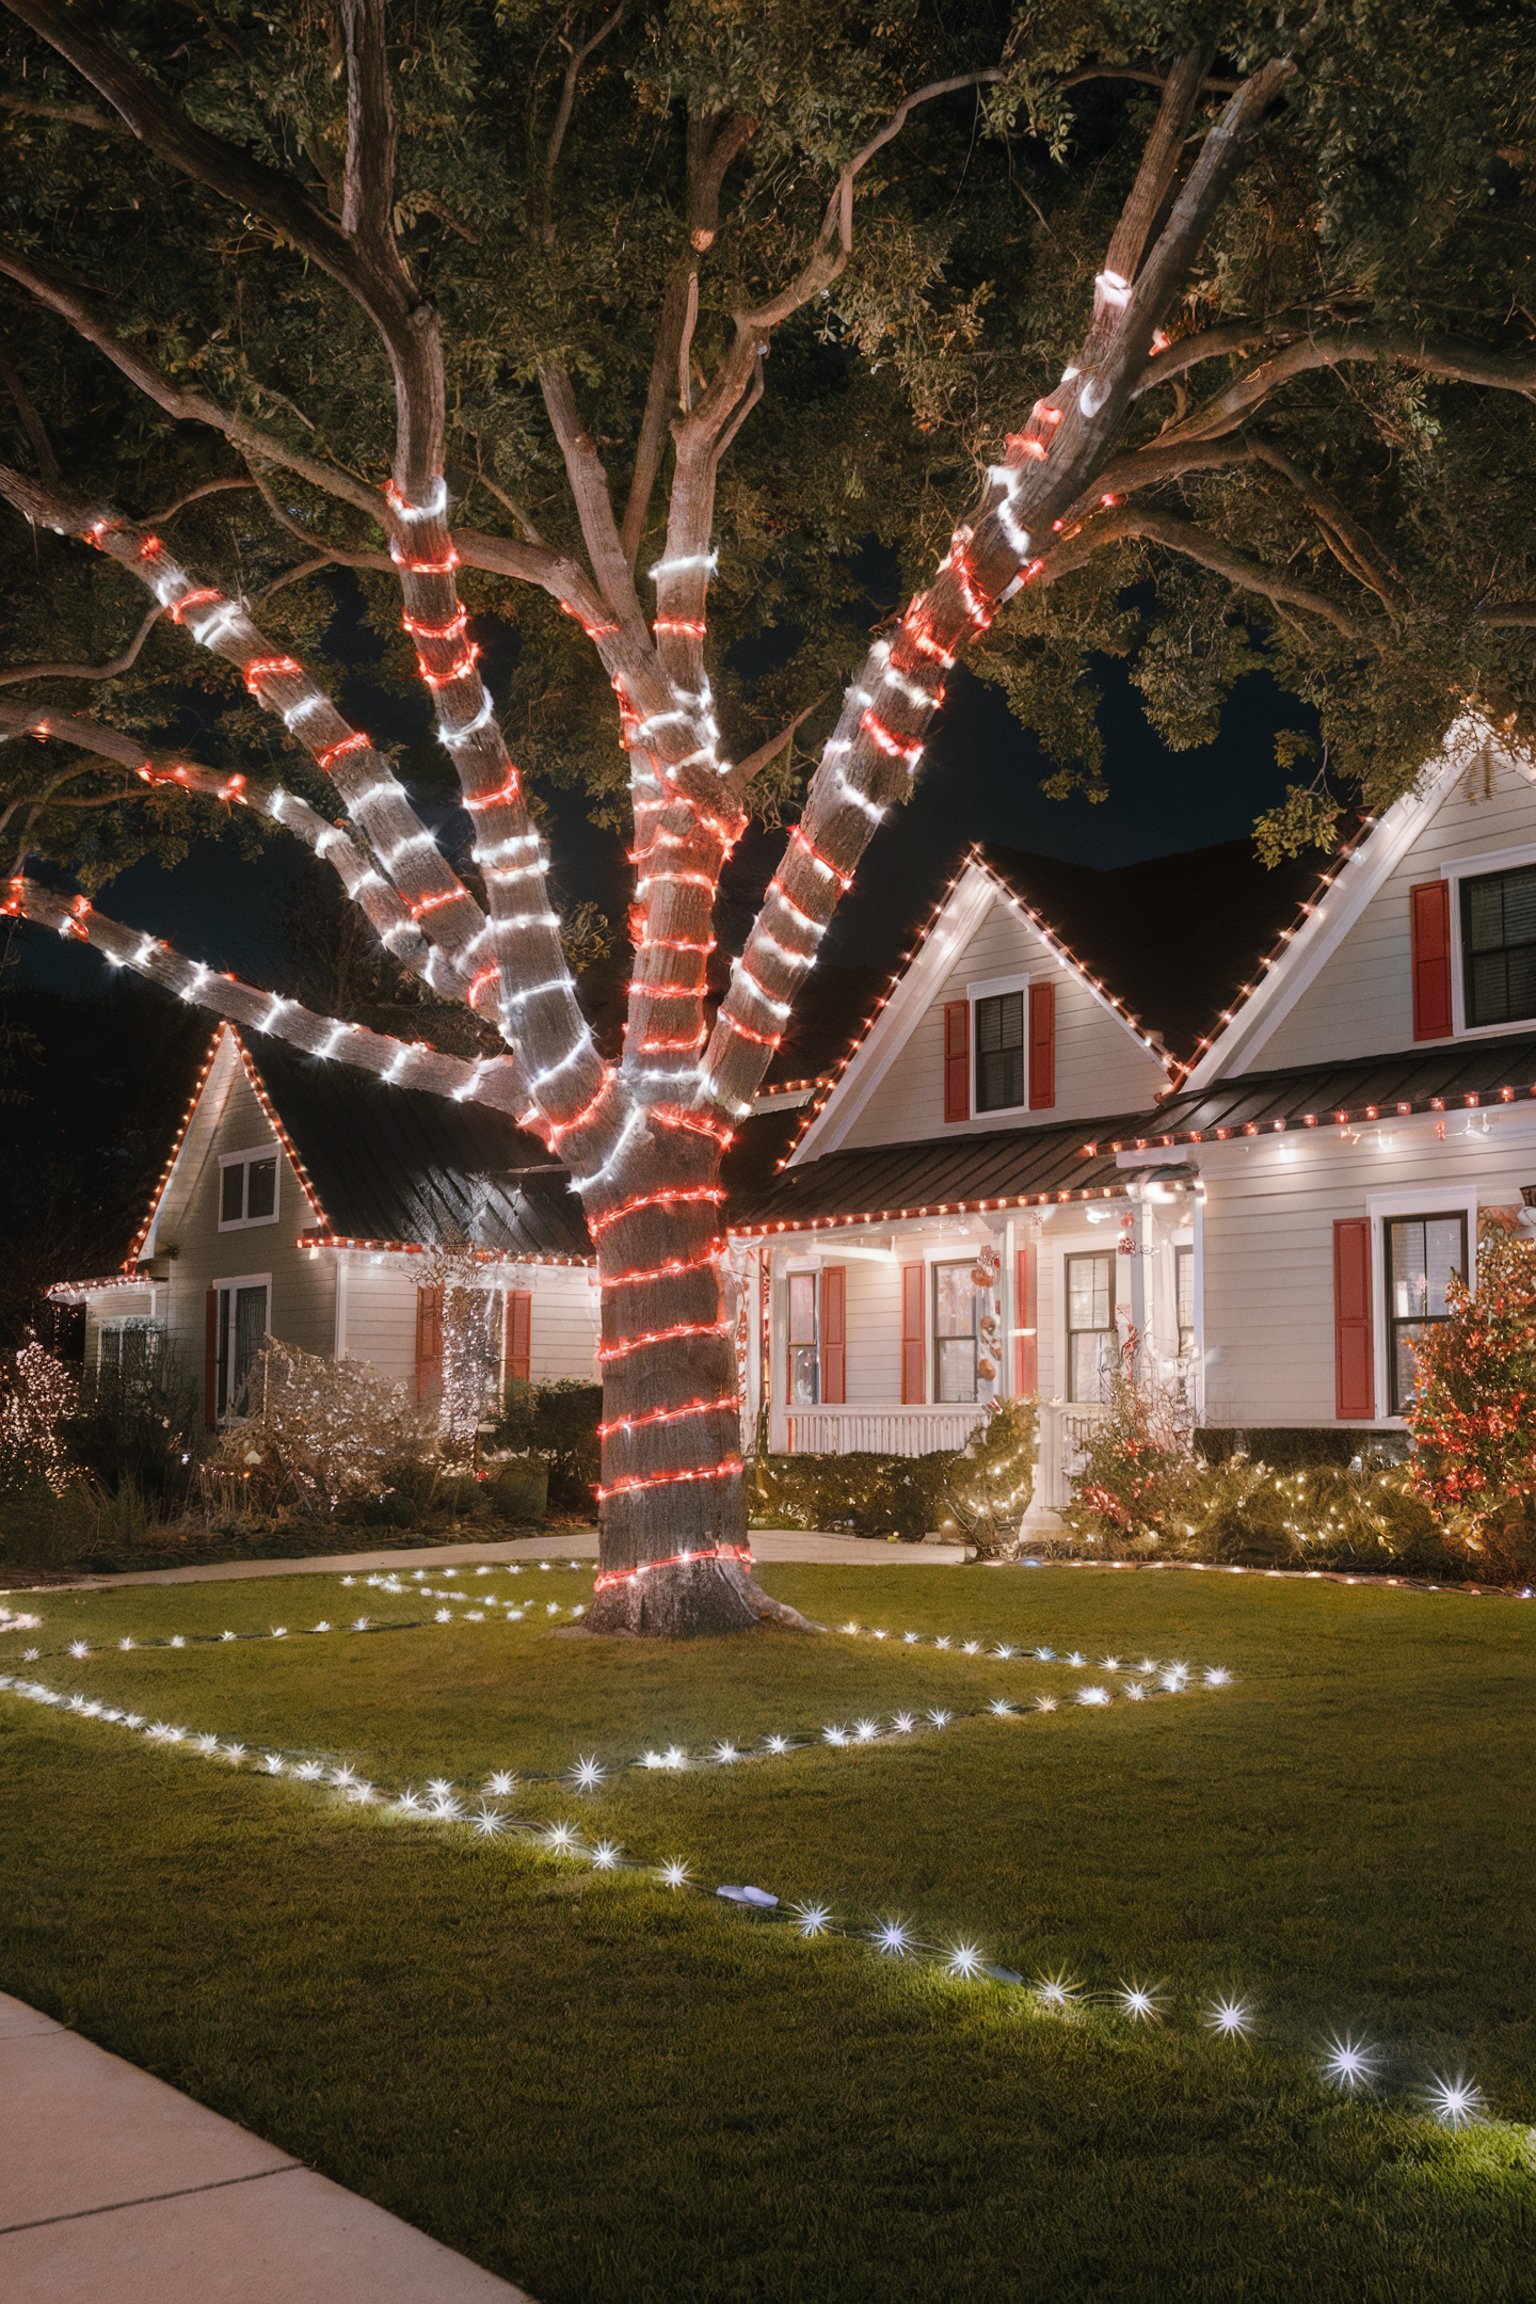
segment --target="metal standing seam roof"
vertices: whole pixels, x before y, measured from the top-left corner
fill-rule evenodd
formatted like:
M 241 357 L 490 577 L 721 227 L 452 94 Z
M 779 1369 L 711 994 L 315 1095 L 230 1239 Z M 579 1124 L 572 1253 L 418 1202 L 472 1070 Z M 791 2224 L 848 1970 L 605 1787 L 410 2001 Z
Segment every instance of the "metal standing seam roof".
M 514 1256 L 591 1258 L 592 1250 L 579 1201 L 569 1188 L 568 1175 L 535 1139 L 496 1111 L 385 1083 L 367 1074 L 324 1063 L 277 1042 L 263 1041 L 250 1055 L 319 1197 L 330 1236 L 374 1244 L 463 1245 Z
M 1345 1122 L 1374 1122 L 1399 1116 L 1507 1105 L 1536 1098 L 1536 1035 L 1523 1034 L 1444 1044 L 1335 1063 L 1234 1077 L 1201 1090 L 1172 1095 L 1156 1111 L 1128 1123 L 1107 1121 L 1094 1125 L 1084 1148 L 1102 1154 L 1127 1149 L 1214 1141 Z
M 976 1210 L 986 1207 L 1095 1197 L 1125 1191 L 1126 1181 L 1111 1151 L 1084 1153 L 1085 1121 L 1033 1126 L 842 1150 L 778 1173 L 760 1193 L 743 1197 L 731 1213 L 731 1230 L 744 1234 L 843 1220 L 860 1221 Z M 1121 1135 L 1149 1125 L 1145 1114 L 1122 1117 L 1105 1125 Z

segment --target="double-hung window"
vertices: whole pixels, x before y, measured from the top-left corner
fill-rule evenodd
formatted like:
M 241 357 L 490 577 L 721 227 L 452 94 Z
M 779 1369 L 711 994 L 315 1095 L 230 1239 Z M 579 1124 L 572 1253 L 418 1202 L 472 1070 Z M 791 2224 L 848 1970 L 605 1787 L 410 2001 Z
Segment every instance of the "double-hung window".
M 799 1271 L 788 1274 L 788 1387 L 790 1404 L 797 1407 L 817 1404 L 819 1393 L 819 1364 L 817 1308 L 817 1274 L 813 1271 Z
M 1461 919 L 1465 1022 L 1472 1029 L 1536 1017 L 1536 864 L 1461 880 Z
M 1025 993 L 1021 990 L 975 1000 L 975 1102 L 977 1112 L 1016 1109 L 1025 1103 Z
M 974 1403 L 977 1398 L 978 1316 L 979 1294 L 973 1278 L 974 1261 L 962 1263 L 943 1263 L 933 1266 L 935 1399 L 941 1403 Z
M 1065 1260 L 1065 1281 L 1068 1399 L 1078 1403 L 1098 1403 L 1107 1399 L 1115 1345 L 1113 1276 L 1115 1259 L 1111 1253 L 1069 1254 Z
M 274 1222 L 278 1214 L 278 1153 L 270 1146 L 260 1149 L 221 1156 L 220 1167 L 219 1229 L 223 1231 Z
M 1383 1229 L 1387 1295 L 1387 1352 L 1390 1413 L 1403 1415 L 1417 1391 L 1418 1373 L 1412 1342 L 1448 1315 L 1447 1287 L 1452 1274 L 1465 1275 L 1467 1264 L 1467 1221 L 1464 1212 L 1385 1219 Z

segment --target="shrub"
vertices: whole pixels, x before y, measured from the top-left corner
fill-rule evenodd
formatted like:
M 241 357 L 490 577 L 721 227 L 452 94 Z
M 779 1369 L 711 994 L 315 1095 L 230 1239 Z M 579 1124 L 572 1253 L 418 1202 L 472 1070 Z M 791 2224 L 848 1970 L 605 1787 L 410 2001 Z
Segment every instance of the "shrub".
M 985 1423 L 956 1460 L 945 1484 L 949 1521 L 969 1538 L 983 1557 L 1008 1558 L 1017 1550 L 1020 1524 L 1032 1495 L 1039 1412 L 1033 1399 L 997 1402 Z
M 197 1416 L 195 1397 L 171 1356 L 163 1352 L 133 1370 L 87 1371 L 81 1382 L 78 1410 L 65 1425 L 65 1436 L 73 1458 L 114 1494 L 128 1487 L 162 1511 L 178 1510 L 187 1500 L 190 1467 L 196 1450 Z
M 495 1518 L 514 1524 L 541 1521 L 547 1508 L 551 1469 L 546 1460 L 536 1454 L 497 1458 L 487 1458 L 484 1466 L 486 1499 Z
M 594 1508 L 593 1492 L 599 1480 L 601 1446 L 597 1431 L 603 1409 L 601 1385 L 571 1379 L 536 1385 L 519 1382 L 509 1387 L 502 1417 L 490 1438 L 493 1451 L 541 1456 L 548 1466 L 548 1501 L 555 1509 L 590 1514 Z
M 1536 1576 L 1536 1242 L 1513 1229 L 1507 1218 L 1486 1214 L 1478 1238 L 1475 1297 L 1458 1275 L 1448 1283 L 1448 1318 L 1424 1331 L 1416 1346 L 1420 1384 L 1407 1416 L 1416 1446 L 1411 1478 L 1416 1491 L 1441 1514 L 1453 1540 L 1469 1558 L 1472 1573 L 1525 1582 Z
M 404 1391 L 361 1363 L 324 1359 L 270 1339 L 253 1362 L 247 1397 L 253 1408 L 244 1420 L 224 1429 L 209 1460 L 211 1473 L 238 1479 L 251 1507 L 331 1514 L 346 1500 L 382 1496 L 389 1484 L 387 1469 L 405 1458 L 432 1459 L 436 1448 L 435 1424 Z
M 960 1459 L 954 1451 L 941 1451 L 918 1457 L 890 1457 L 867 1453 L 836 1455 L 759 1455 L 752 1463 L 748 1485 L 748 1513 L 754 1525 L 844 1531 L 861 1535 L 894 1534 L 912 1542 L 939 1528 L 949 1510 L 952 1474 Z

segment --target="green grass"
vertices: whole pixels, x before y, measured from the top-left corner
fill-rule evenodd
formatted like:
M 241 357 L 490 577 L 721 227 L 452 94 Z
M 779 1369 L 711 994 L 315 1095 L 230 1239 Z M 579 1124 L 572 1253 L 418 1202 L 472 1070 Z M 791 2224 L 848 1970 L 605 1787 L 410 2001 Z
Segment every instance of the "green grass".
M 632 1875 L 613 1878 L 234 1773 L 0 1696 L 0 1982 L 557 2304 L 862 2304 L 980 2299 L 1528 2299 L 1536 2176 L 1531 1998 L 1533 1604 L 1235 1578 L 901 1568 L 770 1568 L 770 1588 L 822 1619 L 1229 1665 L 1231 1688 L 957 1726 L 912 1742 L 660 1777 L 623 1767 L 590 1797 L 543 1782 L 518 1791 L 518 1813 L 571 1819 L 646 1859 L 686 1856 L 702 1881 L 751 1881 L 862 1923 L 897 1914 L 934 1939 L 966 1937 L 1028 1976 L 1063 1968 L 1098 1988 L 1131 1973 L 1168 1984 L 1169 2022 L 1142 2032 L 1103 2009 L 1050 2018 L 1022 1992 L 964 1985 L 844 1941 L 814 1943 Z M 347 1758 L 387 1787 L 439 1773 L 473 1788 L 490 1767 L 559 1769 L 586 1750 L 620 1761 L 650 1744 L 802 1732 L 865 1712 L 1070 1693 L 1068 1668 L 785 1635 L 659 1652 L 552 1636 L 536 1621 L 124 1653 L 98 1642 L 416 1612 L 409 1603 L 317 1578 L 42 1596 L 43 1631 L 0 1638 L 0 1665 L 84 1637 L 88 1659 L 45 1653 L 38 1676 L 199 1729 Z M 1394 2088 L 1377 2103 L 1344 2102 L 1318 2078 L 1317 2047 L 1336 2028 L 1390 2048 Z M 1407 2084 L 1458 2065 L 1478 2079 L 1500 2119 L 1451 2136 L 1418 2114 Z M 1217 2041 L 1197 2013 L 1224 1990 L 1252 1997 L 1262 2021 L 1250 2043 Z M 575 1598 L 578 1577 L 523 1575 L 519 1598 Z

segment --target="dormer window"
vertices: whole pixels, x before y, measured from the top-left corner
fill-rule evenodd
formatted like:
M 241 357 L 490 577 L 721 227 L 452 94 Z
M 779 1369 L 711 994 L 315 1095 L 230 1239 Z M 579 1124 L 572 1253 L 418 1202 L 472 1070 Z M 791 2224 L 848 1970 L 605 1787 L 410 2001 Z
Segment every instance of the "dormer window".
M 1536 864 L 1461 880 L 1463 981 L 1467 1027 L 1471 1029 L 1536 1018 Z
M 975 1000 L 976 1056 L 976 1109 L 980 1112 L 1007 1110 L 1023 1105 L 1025 1097 L 1025 1051 L 1024 996 L 1023 990 Z
M 220 1157 L 219 1229 L 223 1231 L 272 1223 L 278 1216 L 278 1153 L 270 1146 Z

